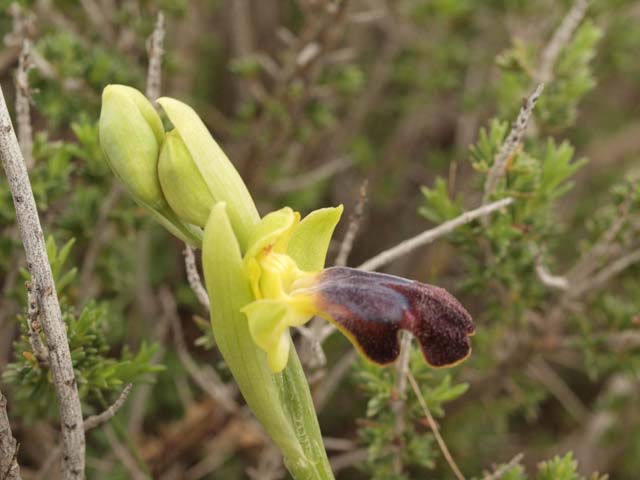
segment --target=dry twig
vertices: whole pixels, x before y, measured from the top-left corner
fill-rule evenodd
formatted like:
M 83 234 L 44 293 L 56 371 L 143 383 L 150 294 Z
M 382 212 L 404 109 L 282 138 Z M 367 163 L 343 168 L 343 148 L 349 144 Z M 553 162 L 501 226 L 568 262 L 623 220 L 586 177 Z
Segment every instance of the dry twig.
M 187 279 L 190 286 L 200 304 L 208 311 L 210 310 L 210 302 L 207 291 L 202 283 L 197 267 L 194 251 L 190 246 L 186 245 L 183 252 L 184 256 Z
M 454 460 L 439 431 L 439 429 L 429 409 L 417 383 L 410 370 L 407 373 L 408 378 L 414 392 L 426 417 L 438 444 L 445 458 L 458 480 L 464 480 L 464 477 Z
M 585 15 L 588 5 L 588 0 L 576 0 L 572 7 L 565 16 L 543 51 L 541 55 L 539 68 L 537 74 L 538 81 L 545 84 L 553 79 L 553 69 L 559 55 L 569 42 L 574 32 Z
M 513 203 L 513 198 L 508 197 L 492 203 L 484 205 L 476 209 L 464 213 L 454 219 L 447 221 L 436 227 L 421 233 L 416 236 L 401 242 L 397 245 L 381 253 L 361 264 L 358 268 L 364 270 L 375 270 L 407 254 L 420 247 L 448 234 L 457 228 L 478 218 L 488 215 L 493 212 Z
M 20 469 L 16 459 L 17 455 L 18 445 L 12 434 L 10 423 L 6 409 L 6 400 L 0 391 L 0 479 L 5 480 L 20 480 Z
M 348 257 L 352 249 L 354 241 L 356 237 L 362 221 L 364 209 L 367 199 L 368 180 L 366 180 L 361 184 L 359 197 L 355 207 L 354 211 L 350 217 L 348 229 L 340 246 L 338 254 L 335 261 L 335 266 L 345 266 L 347 263 Z
M 32 66 L 30 57 L 31 53 L 31 42 L 26 39 L 23 42 L 19 58 L 18 68 L 15 75 L 16 95 L 15 103 L 17 130 L 19 142 L 27 169 L 29 170 L 34 166 L 33 149 L 33 133 L 30 116 L 30 108 L 31 94 L 28 77 L 28 73 Z
M 517 465 L 518 465 L 524 456 L 522 453 L 518 453 L 508 462 L 499 467 L 493 472 L 485 475 L 482 480 L 500 480 L 507 473 Z
M 400 476 L 403 472 L 403 466 L 402 459 L 404 452 L 404 445 L 403 436 L 406 425 L 405 415 L 407 378 L 410 372 L 409 362 L 411 349 L 412 337 L 409 332 L 401 331 L 401 344 L 399 358 L 396 364 L 396 376 L 394 388 L 394 396 L 391 402 L 391 410 L 395 417 L 394 430 L 395 441 L 398 447 L 394 454 L 392 466 L 394 474 Z
M 536 103 L 541 95 L 544 88 L 544 84 L 539 84 L 536 88 L 524 101 L 520 111 L 498 153 L 495 158 L 494 163 L 488 173 L 486 178 L 484 187 L 483 204 L 486 204 L 495 190 L 499 181 L 504 175 L 506 171 L 509 159 L 513 156 L 521 142 Z
M 146 95 L 153 104 L 160 95 L 161 89 L 161 73 L 162 61 L 164 53 L 164 41 L 165 35 L 164 16 L 161 11 L 157 14 L 157 18 L 153 32 L 149 39 L 148 46 L 149 61 L 147 75 Z
M 88 431 L 105 423 L 113 417 L 124 404 L 132 388 L 132 384 L 128 383 L 124 388 L 116 401 L 101 413 L 89 417 L 84 420 L 84 430 Z
M 27 260 L 27 268 L 35 285 L 37 299 L 50 356 L 50 365 L 59 405 L 64 455 L 63 454 L 63 479 L 83 478 L 85 465 L 85 441 L 81 406 L 67 338 L 64 324 L 48 258 L 43 234 L 35 201 L 22 155 L 11 121 L 2 91 L 0 87 L 0 156 L 8 181 L 16 211 L 16 218 Z

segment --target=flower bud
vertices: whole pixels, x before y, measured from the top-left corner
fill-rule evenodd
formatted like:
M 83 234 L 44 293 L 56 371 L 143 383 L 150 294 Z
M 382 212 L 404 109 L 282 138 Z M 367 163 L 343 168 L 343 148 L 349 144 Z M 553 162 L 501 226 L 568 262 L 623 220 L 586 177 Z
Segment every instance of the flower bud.
M 163 126 L 159 116 L 149 101 L 136 89 L 122 85 L 109 85 L 103 91 L 99 130 L 100 142 L 108 163 L 114 173 L 123 183 L 136 200 L 153 209 L 160 210 L 166 207 L 157 174 L 157 167 L 159 148 L 164 136 Z
M 160 97 L 158 102 L 179 134 L 209 190 L 216 202 L 225 202 L 230 221 L 242 250 L 246 248 L 249 233 L 259 221 L 260 217 L 250 194 L 240 175 L 211 135 L 203 122 L 194 110 L 189 106 L 175 99 L 164 97 Z
M 161 150 L 158 166 L 158 175 L 164 196 L 173 211 L 184 221 L 204 228 L 215 201 L 209 189 L 181 137 L 176 129 L 166 134 Z

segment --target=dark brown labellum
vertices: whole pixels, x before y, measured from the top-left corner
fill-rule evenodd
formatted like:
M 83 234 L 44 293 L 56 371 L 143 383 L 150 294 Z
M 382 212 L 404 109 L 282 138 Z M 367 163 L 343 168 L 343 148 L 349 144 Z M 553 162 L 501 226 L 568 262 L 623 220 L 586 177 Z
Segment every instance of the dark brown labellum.
M 318 308 L 323 316 L 336 325 L 366 357 L 378 364 L 387 364 L 396 360 L 400 350 L 398 333 L 401 328 L 412 333 L 418 341 L 426 361 L 435 368 L 455 365 L 469 356 L 471 349 L 469 336 L 474 334 L 474 326 L 471 316 L 459 302 L 444 289 L 394 276 L 342 267 L 335 267 L 324 270 L 316 287 Z

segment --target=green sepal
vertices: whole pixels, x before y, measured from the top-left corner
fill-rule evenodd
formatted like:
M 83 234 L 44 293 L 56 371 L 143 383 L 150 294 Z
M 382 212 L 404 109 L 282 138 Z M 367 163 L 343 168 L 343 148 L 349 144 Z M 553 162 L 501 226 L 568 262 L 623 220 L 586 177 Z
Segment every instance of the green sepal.
M 247 320 L 240 310 L 254 299 L 244 267 L 239 243 L 236 238 L 224 203 L 218 203 L 213 208 L 204 231 L 203 246 L 203 267 L 206 285 L 210 296 L 212 328 L 216 342 L 248 405 L 267 432 L 284 454 L 286 464 L 295 480 L 328 480 L 334 478 L 330 472 L 319 473 L 318 466 L 327 463 L 325 452 L 323 460 L 315 455 L 309 458 L 306 447 L 301 446 L 300 437 L 314 445 L 323 443 L 318 430 L 306 431 L 307 425 L 318 419 L 302 419 L 302 426 L 295 425 L 283 402 L 309 402 L 310 397 L 304 375 L 289 382 L 304 390 L 291 393 L 293 399 L 283 400 L 284 392 L 280 391 L 274 375 L 268 369 L 265 353 L 254 344 L 250 334 Z M 297 409 L 303 412 L 313 411 L 312 403 Z M 294 348 L 290 354 L 289 364 L 293 360 L 299 363 Z M 300 376 L 301 372 L 292 371 L 286 375 Z
M 343 205 L 342 206 L 319 209 L 312 212 L 301 221 L 294 230 L 288 243 L 287 253 L 296 263 L 300 269 L 308 272 L 319 271 L 324 267 L 326 255 L 333 232 L 343 212 Z

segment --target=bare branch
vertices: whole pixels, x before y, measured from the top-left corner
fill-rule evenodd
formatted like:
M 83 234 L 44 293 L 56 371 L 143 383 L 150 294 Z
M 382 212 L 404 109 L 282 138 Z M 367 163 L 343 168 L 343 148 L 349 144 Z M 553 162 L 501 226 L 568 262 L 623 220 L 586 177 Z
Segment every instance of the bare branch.
M 200 304 L 208 311 L 210 310 L 210 302 L 207 291 L 202 283 L 197 267 L 194 251 L 190 246 L 186 245 L 183 252 L 185 261 L 185 266 L 188 282 Z
M 610 279 L 636 263 L 640 262 L 640 248 L 619 258 L 601 270 L 596 274 L 586 279 L 575 287 L 568 291 L 569 297 L 576 298 L 590 290 L 591 290 L 604 284 Z
M 48 366 L 49 353 L 47 348 L 43 343 L 41 336 L 42 326 L 39 320 L 39 313 L 37 297 L 34 292 L 34 287 L 33 282 L 26 282 L 27 296 L 27 321 L 29 341 L 34 355 L 38 363 L 41 367 Z
M 15 75 L 16 95 L 15 103 L 17 127 L 19 142 L 23 155 L 27 169 L 29 170 L 34 166 L 33 149 L 33 134 L 30 116 L 30 105 L 31 95 L 28 78 L 28 72 L 32 67 L 30 55 L 31 55 L 31 44 L 29 40 L 25 39 L 22 44 L 22 47 L 19 58 L 19 64 Z
M 345 266 L 347 263 L 348 257 L 352 249 L 354 241 L 362 222 L 364 209 L 367 199 L 368 180 L 366 180 L 361 184 L 359 198 L 356 204 L 354 211 L 350 217 L 348 229 L 340 246 L 339 252 L 336 258 L 335 263 L 336 266 Z
M 375 270 L 409 253 L 422 246 L 432 242 L 441 237 L 448 234 L 457 228 L 476 219 L 490 214 L 513 203 L 513 198 L 508 197 L 467 212 L 432 229 L 425 231 L 414 237 L 410 238 L 364 262 L 358 268 L 364 270 Z
M 539 84 L 536 88 L 524 101 L 520 111 L 498 153 L 495 158 L 492 166 L 487 175 L 484 187 L 483 205 L 487 203 L 494 192 L 500 179 L 504 176 L 509 159 L 513 156 L 520 144 L 525 132 L 530 118 L 536 103 L 541 95 L 544 88 L 544 84 Z
M 164 53 L 164 41 L 165 35 L 164 16 L 161 10 L 157 16 L 154 30 L 148 41 L 148 48 L 149 60 L 147 76 L 146 95 L 153 104 L 160 95 L 161 89 L 161 73 L 162 61 Z
M 543 384 L 549 391 L 561 404 L 570 415 L 579 423 L 583 423 L 590 413 L 583 403 L 564 381 L 548 364 L 542 357 L 536 357 L 529 365 L 527 369 L 527 374 Z
M 315 169 L 295 177 L 281 179 L 274 183 L 270 189 L 273 193 L 282 194 L 293 192 L 308 188 L 314 184 L 338 174 L 346 170 L 352 166 L 354 162 L 350 157 L 341 157 L 329 162 L 324 163 Z
M 504 475 L 517 465 L 518 465 L 524 456 L 522 453 L 518 453 L 508 462 L 499 467 L 493 472 L 485 475 L 482 480 L 498 480 L 502 479 Z
M 561 290 L 567 290 L 569 286 L 569 280 L 564 276 L 553 275 L 547 268 L 544 263 L 544 256 L 542 250 L 533 243 L 531 247 L 535 258 L 535 271 L 542 284 L 550 288 Z
M 88 417 L 84 421 L 84 430 L 87 431 L 97 427 L 109 421 L 113 417 L 115 416 L 118 411 L 124 404 L 132 388 L 132 384 L 128 383 L 124 388 L 119 396 L 113 404 L 109 406 L 106 410 L 99 414 Z
M 582 20 L 588 8 L 588 0 L 576 0 L 561 22 L 543 51 L 540 58 L 540 63 L 537 74 L 537 80 L 542 83 L 546 83 L 552 80 L 553 76 L 553 68 L 560 54 L 569 42 L 574 32 Z
M 408 378 L 414 392 L 426 417 L 438 444 L 445 458 L 452 470 L 458 480 L 464 480 L 465 478 L 455 462 L 439 431 L 439 429 L 428 407 L 426 402 L 414 377 L 410 370 L 408 372 Z
M 354 363 L 357 359 L 357 351 L 354 349 L 350 349 L 335 365 L 324 378 L 322 383 L 314 390 L 313 394 L 314 402 L 317 411 L 323 410 L 329 398 L 338 387 L 343 379 L 349 372 Z
M 186 371 L 200 388 L 215 400 L 226 413 L 231 413 L 237 411 L 238 407 L 234 400 L 234 396 L 232 390 L 224 383 L 213 369 L 203 369 L 198 366 L 189 353 L 184 338 L 184 334 L 176 310 L 175 300 L 168 290 L 162 289 L 159 296 L 164 313 L 169 316 L 175 344 L 178 355 Z
M 85 440 L 81 405 L 64 324 L 48 257 L 35 201 L 22 155 L 11 121 L 2 90 L 0 87 L 0 158 L 7 177 L 16 211 L 16 218 L 27 261 L 27 268 L 35 284 L 37 299 L 50 356 L 50 365 L 59 405 L 64 456 L 63 454 L 62 478 L 67 479 L 84 478 L 85 460 Z
M 410 332 L 401 331 L 401 344 L 399 358 L 396 364 L 396 376 L 391 405 L 391 410 L 395 418 L 394 429 L 394 436 L 395 442 L 398 448 L 394 453 L 392 467 L 394 475 L 400 476 L 403 472 L 403 467 L 404 443 L 403 436 L 406 425 L 405 415 L 407 378 L 410 370 L 409 366 L 412 338 Z
M 17 462 L 17 451 L 19 446 L 13 437 L 9 420 L 6 409 L 6 399 L 0 391 L 0 479 L 5 480 L 21 480 L 19 464 Z

